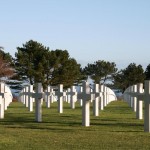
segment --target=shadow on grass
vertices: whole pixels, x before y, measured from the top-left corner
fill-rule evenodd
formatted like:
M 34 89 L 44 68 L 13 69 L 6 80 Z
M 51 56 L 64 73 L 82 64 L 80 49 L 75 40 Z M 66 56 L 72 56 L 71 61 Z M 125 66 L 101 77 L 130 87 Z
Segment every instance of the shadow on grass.
M 64 132 L 68 131 L 69 132 L 74 130 L 81 129 L 82 125 L 82 121 L 81 114 L 78 112 L 82 112 L 80 107 L 76 107 L 77 116 L 76 116 L 72 114 L 74 113 L 69 111 L 69 115 L 63 114 L 50 113 L 53 111 L 44 111 L 43 115 L 42 116 L 43 120 L 40 124 L 35 121 L 35 112 L 26 112 L 25 107 L 19 105 L 16 110 L 10 110 L 14 113 L 7 112 L 6 117 L 6 119 L 0 121 L 0 125 L 4 125 L 8 128 L 17 128 L 32 129 L 49 130 L 54 131 L 58 130 L 58 132 Z M 141 127 L 139 128 L 143 127 L 143 124 L 137 122 L 137 123 L 126 122 L 120 118 L 97 118 L 95 119 L 91 119 L 91 126 L 95 126 L 97 131 L 98 129 L 104 126 L 106 127 L 106 130 L 108 126 L 109 128 L 109 132 L 133 132 L 131 131 L 138 132 L 142 132 L 140 131 L 134 131 L 136 128 L 134 130 L 134 126 Z M 110 115 L 112 116 L 117 113 L 126 113 L 131 111 L 128 111 L 127 107 L 117 107 L 117 109 L 113 106 L 106 108 L 106 109 L 103 113 L 109 114 L 110 112 L 114 112 Z M 18 114 L 17 111 L 21 108 L 22 110 Z M 66 109 L 70 109 L 71 108 L 65 107 L 64 110 Z M 126 120 L 130 118 L 127 115 L 128 118 L 123 118 Z M 118 129 L 124 127 L 121 131 Z M 107 115 L 104 117 L 108 117 Z M 14 108 L 13 106 L 11 109 Z
M 34 114 L 32 114 L 32 115 L 28 113 L 25 115 L 24 113 L 23 117 L 21 116 L 15 116 L 14 113 L 8 113 L 6 119 L 4 119 L 0 120 L 0 125 L 4 125 L 7 128 L 16 128 L 29 129 L 33 129 L 48 130 L 55 131 L 57 130 L 63 132 L 69 131 L 68 132 L 75 130 L 73 129 L 76 129 L 71 127 L 79 127 L 81 126 L 81 122 L 75 121 L 73 121 L 77 119 L 72 120 L 72 119 L 69 120 L 67 119 L 71 116 L 53 116 L 53 117 L 48 119 L 48 118 L 42 120 L 44 121 L 40 122 L 36 122 L 35 119 Z M 61 128 L 62 126 L 62 130 Z
M 101 126 L 105 125 L 106 126 L 113 126 L 111 127 L 115 126 L 126 127 L 141 126 L 145 126 L 143 124 L 139 123 L 121 123 L 115 122 L 117 123 L 113 122 L 115 123 L 107 122 L 109 123 L 102 122 L 98 122 L 100 123 L 91 123 L 91 125 Z
M 126 133 L 127 132 L 140 133 L 140 132 L 143 133 L 144 129 L 142 130 L 120 130 L 110 131 L 113 132 L 119 132 L 117 133 L 121 132 L 119 133 L 125 132 Z
M 71 127 L 75 126 L 81 126 L 81 123 L 75 122 L 65 122 L 61 121 L 59 122 L 55 121 L 57 122 L 53 121 L 46 122 L 42 121 L 44 122 L 39 122 L 28 120 L 23 120 L 23 121 L 19 119 L 17 121 L 17 119 L 15 120 L 10 120 L 8 121 L 6 120 L 0 123 L 0 124 L 5 126 L 5 128 L 14 128 L 29 129 L 34 129 L 47 130 L 56 131 L 56 130 L 64 132 L 68 131 L 69 132 L 74 130 L 75 129 Z
M 129 122 L 131 123 L 125 122 L 121 122 L 113 121 L 113 122 L 110 120 L 106 120 L 108 121 L 101 121 L 97 123 L 92 123 L 91 121 L 91 125 L 95 126 L 108 127 L 108 130 L 106 131 L 111 132 L 143 132 L 144 126 L 143 124 L 139 123 L 133 123 Z
M 17 126 L 19 127 L 13 126 L 8 126 L 7 128 L 17 129 L 15 128 L 20 129 L 26 129 L 39 130 L 47 130 L 53 132 L 70 132 L 74 131 L 74 129 L 68 128 L 63 128 L 51 127 L 47 127 L 35 126 L 29 125 L 31 126 Z

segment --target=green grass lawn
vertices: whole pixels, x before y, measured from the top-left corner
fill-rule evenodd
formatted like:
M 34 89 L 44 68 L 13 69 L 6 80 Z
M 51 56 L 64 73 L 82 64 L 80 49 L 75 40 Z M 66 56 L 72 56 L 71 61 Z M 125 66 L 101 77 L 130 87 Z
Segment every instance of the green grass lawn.
M 91 127 L 82 127 L 81 106 L 77 105 L 75 110 L 72 110 L 68 104 L 64 102 L 64 113 L 60 115 L 57 111 L 57 104 L 55 103 L 51 104 L 51 108 L 46 108 L 44 103 L 43 106 L 42 113 L 43 123 L 35 123 L 35 116 L 34 112 L 29 112 L 27 108 L 21 103 L 15 102 L 11 103 L 6 112 L 5 110 L 5 119 L 0 119 L 0 150 L 36 150 L 100 150 L 116 150 L 123 149 L 128 150 L 132 149 L 141 150 L 150 149 L 150 133 L 144 133 L 143 120 L 139 120 L 135 119 L 135 112 L 132 111 L 125 102 L 121 101 L 111 102 L 103 111 L 100 111 L 100 117 L 94 117 L 92 113 L 92 105 L 91 108 Z

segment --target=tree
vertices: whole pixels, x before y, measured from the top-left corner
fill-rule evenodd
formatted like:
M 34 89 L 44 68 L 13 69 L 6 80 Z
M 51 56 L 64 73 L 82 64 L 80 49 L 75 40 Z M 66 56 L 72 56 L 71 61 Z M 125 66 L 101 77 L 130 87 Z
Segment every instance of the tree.
M 145 72 L 145 78 L 146 80 L 150 80 L 150 64 L 149 64 L 146 69 Z
M 67 59 L 66 61 L 62 62 L 60 66 L 56 69 L 53 72 L 52 78 L 51 81 L 51 85 L 63 84 L 65 88 L 69 87 L 75 83 L 76 83 L 80 76 L 80 65 L 78 64 L 77 63 L 75 59 L 71 58 Z
M 134 63 L 132 63 L 128 65 L 128 67 L 123 70 L 121 70 L 113 76 L 114 78 L 114 85 L 118 88 L 122 89 L 123 91 L 128 87 L 135 84 L 139 83 L 143 83 L 145 78 L 144 70 L 143 69 L 141 65 L 137 65 Z
M 48 84 L 53 85 L 64 84 L 62 85 L 66 88 L 69 87 L 79 80 L 80 80 L 80 64 L 77 63 L 75 59 L 72 58 L 71 59 L 67 50 L 61 50 L 57 49 L 54 51 L 50 51 L 50 52 L 47 58 L 48 62 L 47 65 L 46 69 L 47 67 L 46 73 L 45 71 L 47 82 Z
M 14 74 L 14 70 L 11 66 L 10 63 L 3 59 L 3 58 L 0 54 L 0 78 L 5 77 L 9 78 L 13 76 Z
M 105 83 L 105 81 L 111 77 L 113 73 L 114 74 L 117 70 L 116 65 L 114 62 L 110 62 L 102 60 L 97 60 L 99 61 L 94 62 L 94 64 L 88 64 L 84 69 L 84 70 L 86 74 L 86 75 L 91 77 L 91 79 L 93 79 L 95 83 L 100 83 L 100 81 L 104 83 Z
M 15 62 L 16 69 L 20 79 L 22 79 L 29 80 L 30 84 L 34 84 L 34 82 L 42 82 L 43 84 L 44 80 L 45 73 L 44 70 L 44 66 L 46 66 L 47 60 L 46 58 L 48 53 L 49 53 L 49 48 L 44 47 L 42 44 L 32 40 L 31 40 L 22 45 L 24 46 L 22 47 L 17 47 L 18 52 L 16 54 L 15 52 L 16 60 L 15 59 L 16 63 Z
M 25 79 L 29 80 L 30 84 L 34 84 L 36 82 L 42 82 L 43 86 L 51 85 L 64 84 L 65 87 L 71 86 L 78 78 L 80 74 L 80 66 L 81 65 L 77 64 L 76 59 L 70 58 L 69 53 L 65 50 L 60 50 L 58 49 L 54 51 L 50 51 L 49 48 L 44 46 L 36 41 L 31 40 L 22 45 L 24 46 L 23 47 L 19 47 L 17 48 L 18 52 L 16 54 L 16 66 L 18 73 L 20 77 L 24 77 Z
M 0 57 L 12 66 L 14 66 L 14 61 L 12 57 L 9 53 L 4 52 L 4 47 L 1 47 L 0 45 Z
M 14 76 L 15 72 L 14 68 L 13 67 L 13 60 L 12 56 L 8 53 L 6 53 L 4 52 L 4 48 L 0 46 L 0 78 L 5 77 L 9 78 L 13 76 Z

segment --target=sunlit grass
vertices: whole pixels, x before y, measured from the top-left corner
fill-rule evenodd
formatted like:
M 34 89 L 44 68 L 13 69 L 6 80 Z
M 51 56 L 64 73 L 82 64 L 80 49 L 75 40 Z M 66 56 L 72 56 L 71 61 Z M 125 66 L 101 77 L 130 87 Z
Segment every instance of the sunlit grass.
M 100 111 L 100 116 L 98 117 L 93 116 L 92 109 L 91 105 L 91 114 L 90 118 L 91 126 L 89 127 L 83 127 L 82 125 L 81 108 L 78 103 L 75 110 L 71 109 L 69 104 L 64 103 L 64 114 L 59 114 L 57 110 L 57 103 L 51 104 L 51 108 L 46 108 L 45 104 L 43 104 L 42 123 L 35 122 L 35 116 L 34 112 L 29 112 L 27 108 L 23 104 L 16 102 L 12 103 L 5 112 L 5 119 L 0 120 L 0 149 L 9 150 L 17 149 L 20 150 L 24 149 L 45 150 L 73 150 L 71 149 L 79 150 L 83 150 L 85 149 L 90 150 L 98 149 L 96 150 L 104 149 L 104 150 L 108 149 L 112 150 L 121 149 L 150 149 L 150 133 L 144 133 L 143 120 L 139 120 L 135 119 L 135 112 L 132 111 L 125 102 L 121 101 L 116 101 L 111 103 L 102 111 Z

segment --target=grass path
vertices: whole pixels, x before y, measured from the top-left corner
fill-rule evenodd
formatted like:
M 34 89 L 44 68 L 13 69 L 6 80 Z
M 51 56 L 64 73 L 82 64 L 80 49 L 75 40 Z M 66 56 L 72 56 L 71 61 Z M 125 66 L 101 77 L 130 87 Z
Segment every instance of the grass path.
M 128 150 L 132 149 L 141 150 L 150 150 L 150 133 L 144 133 L 143 120 L 139 120 L 135 119 L 135 113 L 129 108 L 125 102 L 121 101 L 116 101 L 111 103 L 102 111 L 100 111 L 100 116 L 95 118 L 92 114 L 92 105 L 91 108 L 91 127 L 85 127 L 81 126 L 81 112 L 81 108 L 78 104 L 75 110 L 70 109 L 69 104 L 65 103 L 64 106 L 64 113 L 60 115 L 57 111 L 57 103 L 52 104 L 50 109 L 47 109 L 43 104 L 43 123 L 36 123 L 34 120 L 34 112 L 28 112 L 27 108 L 23 104 L 16 102 L 11 103 L 11 104 L 5 112 L 5 119 L 0 120 L 0 150 L 50 150 L 108 150 L 118 150 L 123 149 Z

